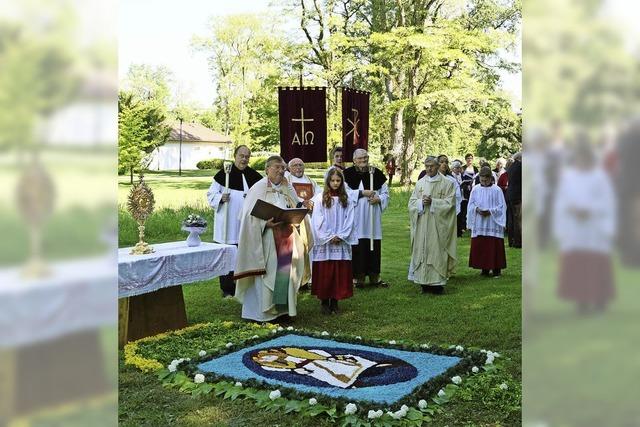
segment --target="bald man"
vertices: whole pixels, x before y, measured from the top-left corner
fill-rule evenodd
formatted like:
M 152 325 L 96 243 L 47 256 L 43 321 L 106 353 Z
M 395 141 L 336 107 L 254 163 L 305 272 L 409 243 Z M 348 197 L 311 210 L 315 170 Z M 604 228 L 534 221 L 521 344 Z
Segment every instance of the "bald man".
M 298 196 L 298 201 L 302 203 L 307 208 L 311 210 L 313 209 L 313 203 L 311 200 L 315 195 L 322 191 L 315 181 L 310 178 L 304 173 L 305 169 L 305 163 L 299 158 L 293 158 L 288 163 L 288 171 L 285 172 L 285 177 L 294 188 Z

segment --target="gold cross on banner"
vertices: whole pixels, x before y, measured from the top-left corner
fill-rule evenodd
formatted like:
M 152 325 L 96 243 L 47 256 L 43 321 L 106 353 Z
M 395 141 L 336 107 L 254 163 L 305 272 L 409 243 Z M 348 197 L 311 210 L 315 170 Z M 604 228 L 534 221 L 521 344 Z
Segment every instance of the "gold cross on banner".
M 348 123 L 352 125 L 353 126 L 351 130 L 346 134 L 347 136 L 352 133 L 353 133 L 353 143 L 355 146 L 356 140 L 360 135 L 358 132 L 357 127 L 360 120 L 358 119 L 358 115 L 359 113 L 357 109 L 352 108 L 352 111 L 354 114 L 353 120 L 349 119 L 347 119 Z
M 295 122 L 301 122 L 301 126 L 302 142 L 296 131 L 293 138 L 292 145 L 298 144 L 299 145 L 313 145 L 314 134 L 310 131 L 305 133 L 304 122 L 313 122 L 315 119 L 304 119 L 304 113 L 303 108 L 301 108 L 301 118 L 292 118 L 291 120 Z M 309 142 L 307 134 L 311 134 L 311 138 Z

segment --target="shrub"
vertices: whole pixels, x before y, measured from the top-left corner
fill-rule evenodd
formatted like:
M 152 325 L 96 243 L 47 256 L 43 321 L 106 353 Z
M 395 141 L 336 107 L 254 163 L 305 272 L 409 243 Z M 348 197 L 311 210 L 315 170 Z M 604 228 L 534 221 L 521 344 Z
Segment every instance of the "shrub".
M 263 172 L 265 169 L 266 162 L 268 158 L 269 157 L 265 157 L 261 156 L 259 157 L 252 157 L 249 164 L 250 167 L 259 172 Z
M 222 169 L 223 167 L 224 159 L 208 159 L 206 160 L 202 160 L 197 163 L 196 166 L 199 169 Z

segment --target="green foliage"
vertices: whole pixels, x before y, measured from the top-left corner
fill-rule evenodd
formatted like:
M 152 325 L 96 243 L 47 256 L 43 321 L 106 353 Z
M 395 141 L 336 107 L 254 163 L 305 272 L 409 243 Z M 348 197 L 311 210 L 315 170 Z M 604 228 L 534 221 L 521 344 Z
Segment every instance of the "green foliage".
M 258 156 L 260 157 L 252 157 L 249 164 L 251 168 L 255 169 L 256 171 L 264 173 L 268 157 L 262 156 Z
M 225 159 L 219 159 L 215 158 L 217 159 L 200 160 L 202 161 L 197 162 L 196 167 L 199 169 L 214 169 L 218 170 L 223 168 L 224 160 Z
M 479 157 L 484 157 L 490 161 L 500 157 L 507 158 L 522 149 L 522 116 L 515 113 L 507 108 L 503 108 L 492 118 L 493 122 L 484 133 L 482 136 L 476 152 Z
M 132 93 L 120 92 L 118 102 L 118 173 L 143 170 L 148 164 L 152 151 L 165 143 L 170 133 L 170 128 L 166 123 L 166 114 L 155 102 L 136 99 Z
M 77 91 L 81 81 L 78 72 L 79 58 L 73 53 L 79 48 L 72 36 L 69 8 L 62 5 L 36 1 L 34 4 L 15 3 L 13 12 L 3 16 L 0 25 L 0 112 L 0 149 L 10 146 L 23 147 L 42 143 L 35 128 L 39 124 L 49 120 L 51 113 L 67 103 Z M 48 24 L 34 25 L 34 22 L 47 22 Z

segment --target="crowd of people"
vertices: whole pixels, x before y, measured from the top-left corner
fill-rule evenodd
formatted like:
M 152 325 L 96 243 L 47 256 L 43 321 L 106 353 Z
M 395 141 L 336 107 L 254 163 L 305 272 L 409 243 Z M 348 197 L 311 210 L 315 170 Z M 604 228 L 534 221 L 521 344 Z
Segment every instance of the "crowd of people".
M 218 171 L 207 194 L 209 202 L 215 213 L 214 241 L 238 246 L 235 270 L 219 279 L 223 297 L 234 297 L 242 303 L 242 317 L 254 321 L 286 321 L 295 316 L 298 291 L 310 283 L 311 293 L 319 299 L 322 314 L 339 313 L 338 301 L 351 297 L 355 288 L 390 286 L 381 277 L 382 216 L 389 205 L 391 181 L 396 170 L 395 158 L 389 156 L 385 162 L 385 172 L 371 165 L 368 152 L 362 149 L 353 151 L 353 166 L 345 167 L 341 147 L 334 148 L 331 153 L 332 164 L 326 171 L 321 185 L 306 175 L 304 162 L 296 157 L 287 163 L 279 156 L 271 156 L 266 160 L 264 177 L 249 166 L 250 149 L 242 144 L 235 149 L 232 169 Z M 408 203 L 411 226 L 411 256 L 407 278 L 421 287 L 423 293 L 442 294 L 457 264 L 457 238 L 469 229 L 471 236 L 469 267 L 481 270 L 481 274 L 499 277 L 506 266 L 504 235 L 506 230 L 511 247 L 520 247 L 521 189 L 521 159 L 519 152 L 507 161 L 498 158 L 495 169 L 484 163 L 477 168 L 472 154 L 465 155 L 465 165 L 456 159 L 450 168 L 448 156 L 428 156 Z M 262 200 L 283 209 L 306 208 L 309 212 L 299 224 L 277 222 L 272 218 L 265 220 L 251 214 L 257 200 Z

